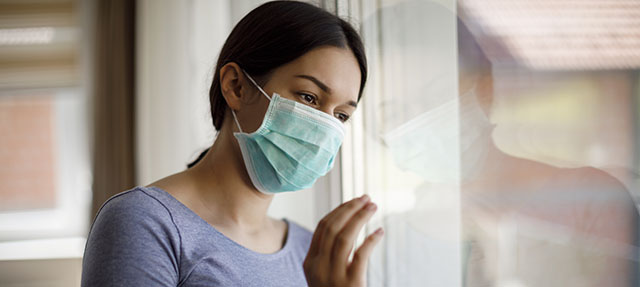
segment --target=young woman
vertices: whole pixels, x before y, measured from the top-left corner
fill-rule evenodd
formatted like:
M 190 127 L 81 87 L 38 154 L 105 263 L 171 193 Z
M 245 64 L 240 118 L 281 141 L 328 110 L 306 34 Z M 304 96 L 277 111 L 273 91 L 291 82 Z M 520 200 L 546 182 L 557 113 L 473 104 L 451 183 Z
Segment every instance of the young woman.
M 344 123 L 353 113 L 362 94 L 367 72 L 363 45 L 356 31 L 345 21 L 313 5 L 292 1 L 273 1 L 256 8 L 243 18 L 232 31 L 220 53 L 210 91 L 210 101 L 213 124 L 218 132 L 215 142 L 189 169 L 169 176 L 144 187 L 137 187 L 113 196 L 102 206 L 91 228 L 84 255 L 82 286 L 306 286 L 365 286 L 365 268 L 370 253 L 383 234 L 381 229 L 368 236 L 354 254 L 353 261 L 348 259 L 358 232 L 375 211 L 376 205 L 365 196 L 344 203 L 322 219 L 314 233 L 287 219 L 278 220 L 267 217 L 267 210 L 275 193 L 305 189 L 331 169 L 344 135 Z

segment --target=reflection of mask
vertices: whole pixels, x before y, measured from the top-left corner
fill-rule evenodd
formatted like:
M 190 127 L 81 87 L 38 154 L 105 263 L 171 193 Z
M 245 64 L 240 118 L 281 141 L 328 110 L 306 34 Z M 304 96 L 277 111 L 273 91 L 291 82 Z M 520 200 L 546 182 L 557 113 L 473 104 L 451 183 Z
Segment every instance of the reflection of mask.
M 396 163 L 401 169 L 411 171 L 431 182 L 441 182 L 462 181 L 467 180 L 477 166 L 486 156 L 492 126 L 476 99 L 475 88 L 458 98 L 454 99 L 436 108 L 423 113 L 382 136 L 389 149 Z
M 344 128 L 342 123 L 334 117 L 303 104 L 282 97 L 275 93 L 271 97 L 245 72 L 247 76 L 251 81 L 270 102 L 261 126 L 254 133 L 247 133 L 243 132 L 233 109 L 232 114 L 240 132 L 233 133 L 238 141 L 247 171 L 254 186 L 263 193 L 275 193 L 300 190 L 311 187 L 316 179 L 326 174 L 332 167 L 337 153 L 344 137 Z

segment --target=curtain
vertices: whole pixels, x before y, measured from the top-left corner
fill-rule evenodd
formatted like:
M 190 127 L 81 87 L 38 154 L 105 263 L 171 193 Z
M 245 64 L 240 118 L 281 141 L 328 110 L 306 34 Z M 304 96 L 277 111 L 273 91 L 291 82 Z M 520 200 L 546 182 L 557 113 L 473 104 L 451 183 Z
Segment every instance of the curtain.
M 134 62 L 135 40 L 135 1 L 123 0 L 100 0 L 96 3 L 95 64 L 95 75 L 94 84 L 95 90 L 94 109 L 93 180 L 92 186 L 93 198 L 91 217 L 92 220 L 103 203 L 111 196 L 132 187 L 135 183 L 134 140 L 135 69 Z

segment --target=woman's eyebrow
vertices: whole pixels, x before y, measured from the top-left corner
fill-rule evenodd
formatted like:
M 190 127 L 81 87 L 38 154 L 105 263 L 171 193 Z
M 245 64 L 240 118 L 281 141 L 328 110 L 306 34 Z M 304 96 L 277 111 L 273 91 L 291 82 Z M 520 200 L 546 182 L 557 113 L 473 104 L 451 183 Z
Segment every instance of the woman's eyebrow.
M 297 75 L 294 77 L 303 78 L 311 81 L 314 83 L 321 89 L 326 93 L 330 94 L 331 93 L 331 89 L 325 84 L 316 78 L 312 76 L 308 75 Z
M 331 94 L 331 89 L 325 84 L 316 78 L 312 76 L 308 75 L 302 75 L 297 75 L 294 77 L 303 78 L 311 81 L 314 83 L 321 89 L 325 92 L 329 94 Z M 351 107 L 357 108 L 357 103 L 354 101 L 350 101 L 346 103 Z

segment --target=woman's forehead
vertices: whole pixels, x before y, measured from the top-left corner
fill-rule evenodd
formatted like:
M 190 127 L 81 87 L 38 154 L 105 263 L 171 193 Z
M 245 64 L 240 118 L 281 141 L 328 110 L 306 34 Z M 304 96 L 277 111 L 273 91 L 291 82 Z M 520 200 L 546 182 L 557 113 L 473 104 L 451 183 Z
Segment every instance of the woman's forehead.
M 288 80 L 296 79 L 306 81 L 317 86 L 322 89 L 325 93 L 343 101 L 357 101 L 360 88 L 361 78 L 361 72 L 357 60 L 353 54 L 349 49 L 334 47 L 321 47 L 308 52 L 295 60 L 279 68 L 277 74 Z

